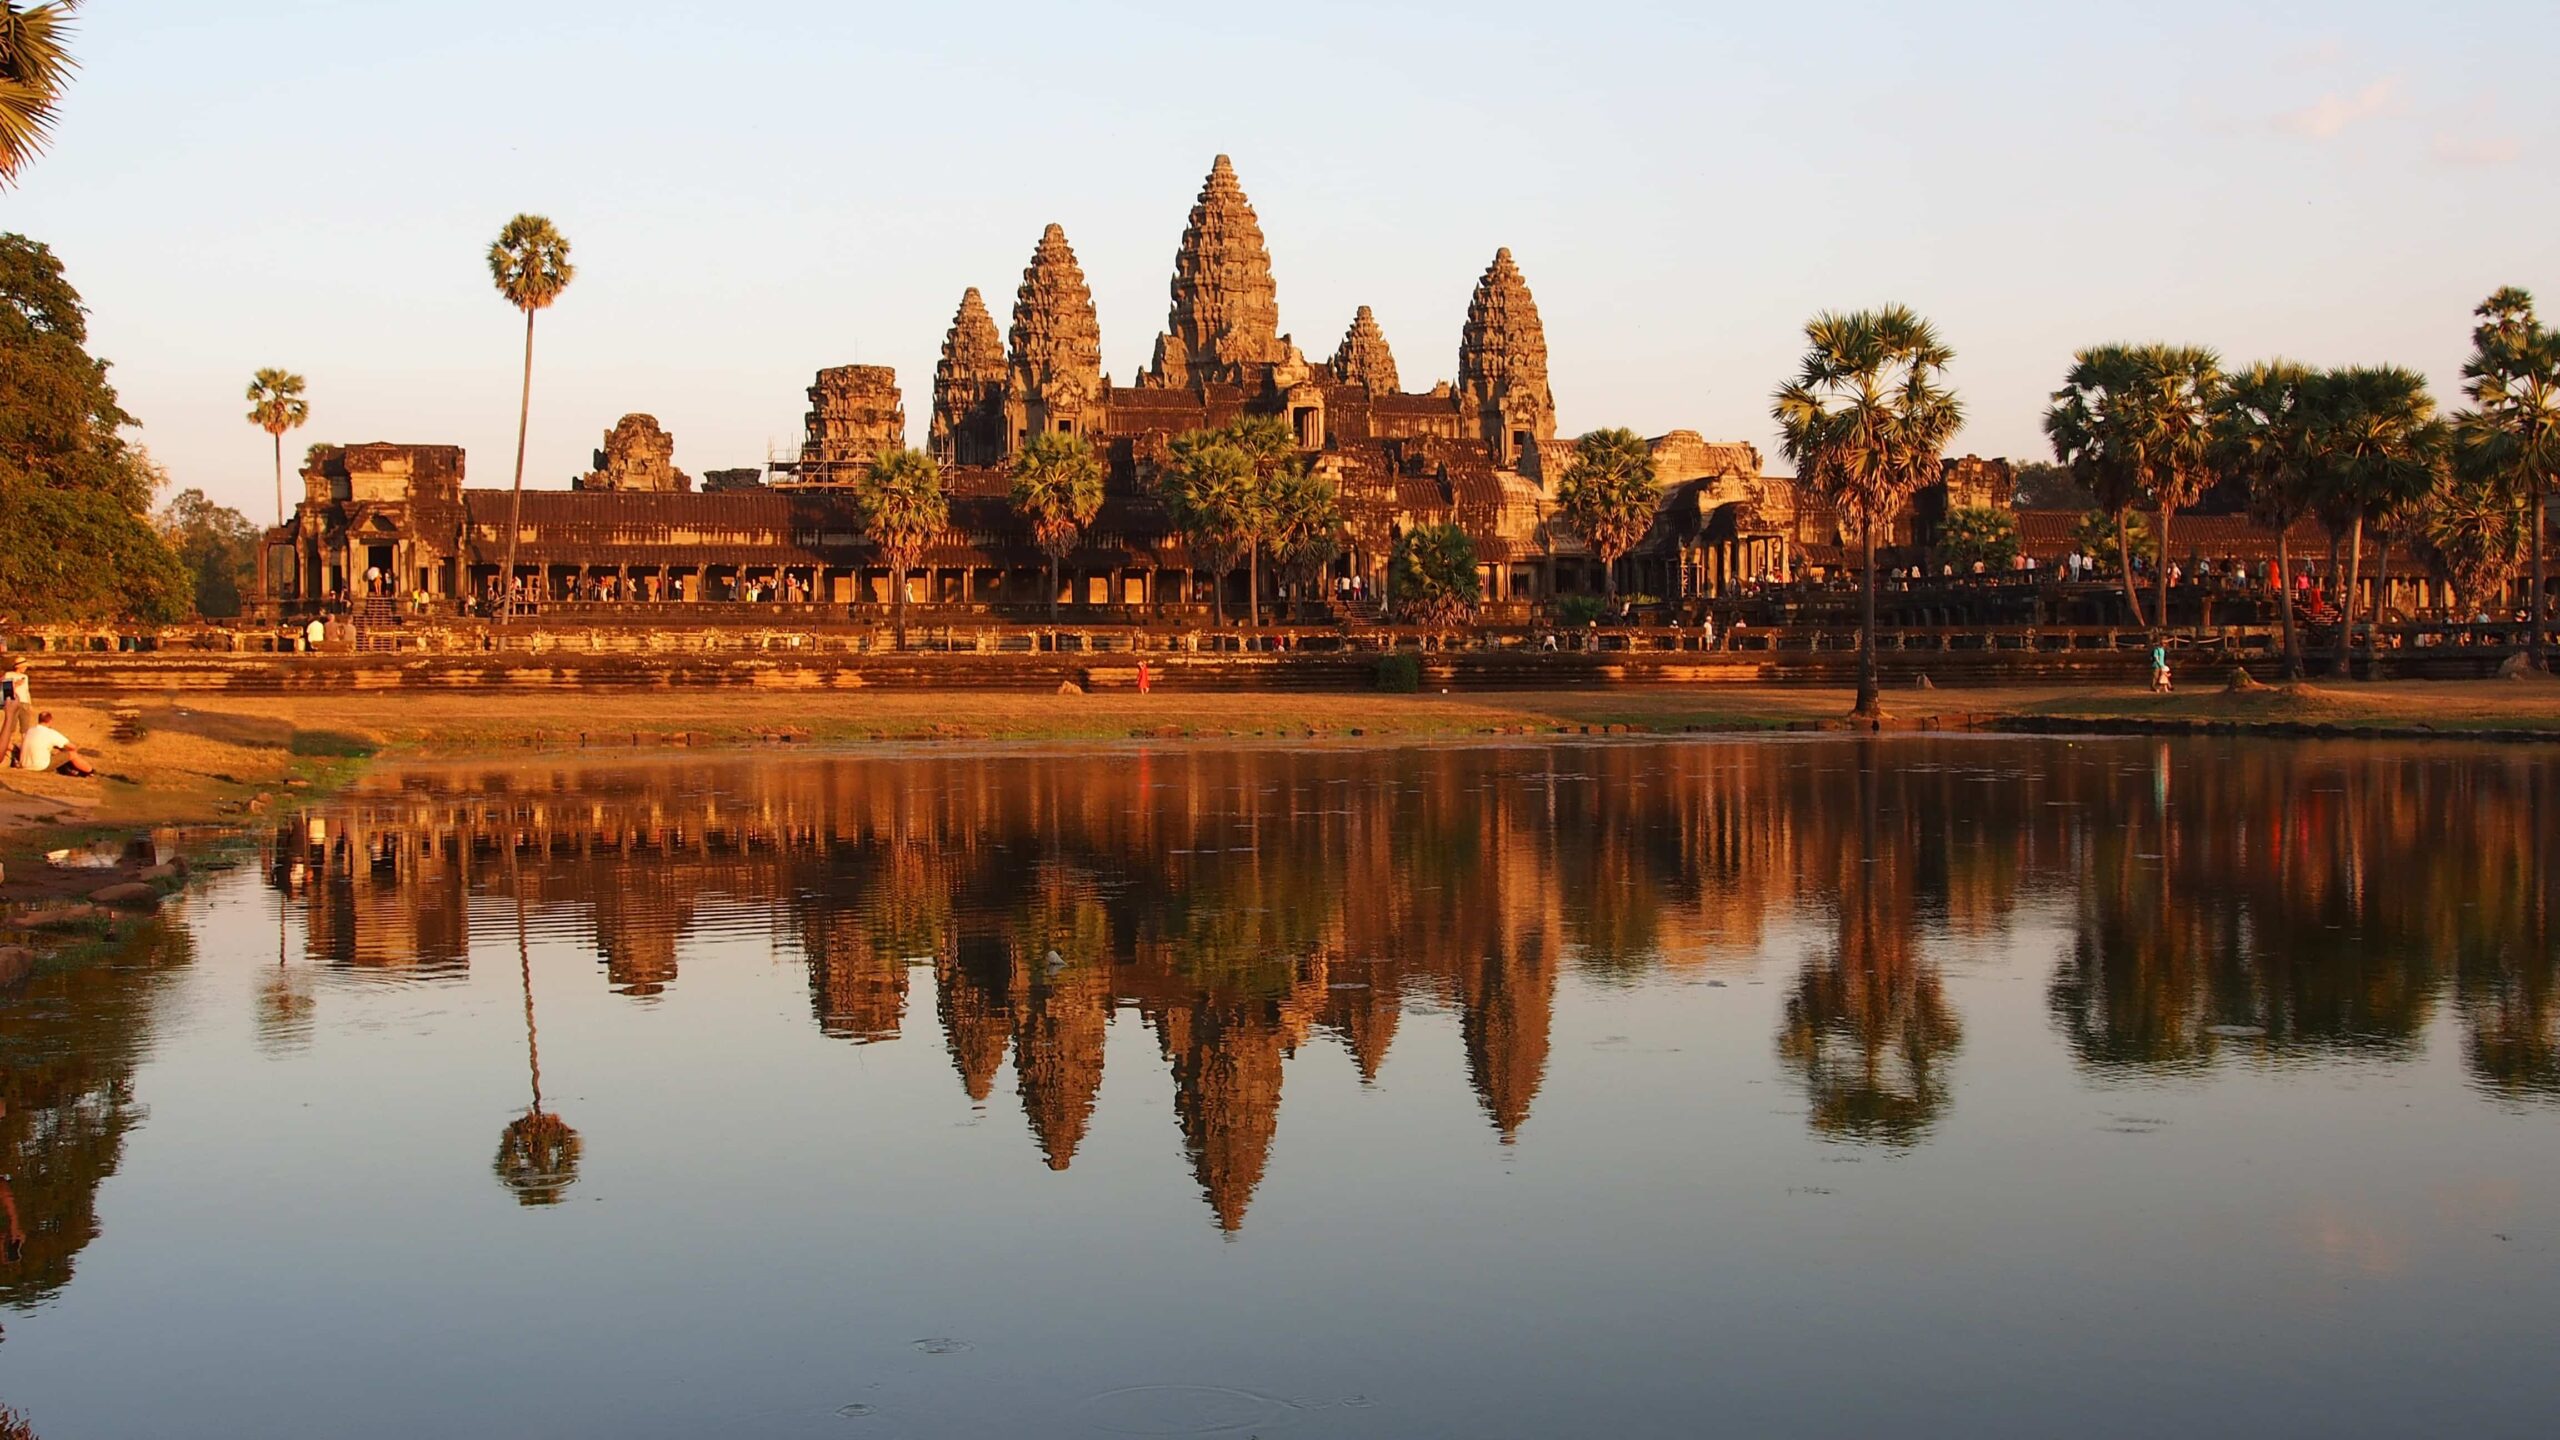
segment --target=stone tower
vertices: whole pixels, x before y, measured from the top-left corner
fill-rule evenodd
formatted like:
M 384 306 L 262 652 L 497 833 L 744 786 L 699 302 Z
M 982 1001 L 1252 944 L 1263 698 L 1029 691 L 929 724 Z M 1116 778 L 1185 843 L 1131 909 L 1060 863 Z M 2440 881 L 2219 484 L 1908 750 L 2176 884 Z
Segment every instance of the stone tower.
M 1331 368 L 1342 383 L 1363 386 L 1373 393 L 1393 393 L 1400 389 L 1397 370 L 1389 345 L 1369 306 L 1361 305 L 1331 360 Z
M 905 423 L 902 400 L 892 367 L 848 364 L 818 371 L 808 391 L 811 409 L 806 413 L 801 479 L 809 483 L 848 483 L 878 455 L 904 447 Z
M 937 461 L 945 465 L 991 465 L 1000 462 L 1004 451 L 1004 397 L 1008 371 L 1003 342 L 978 290 L 973 286 L 965 292 L 945 340 L 935 374 L 929 449 Z
M 1457 388 L 1477 410 L 1481 433 L 1498 466 L 1505 468 L 1535 467 L 1538 446 L 1554 437 L 1554 406 L 1548 379 L 1546 342 L 1535 302 L 1509 250 L 1502 247 L 1478 283 L 1470 303 L 1459 354 Z
M 1037 430 L 1092 434 L 1101 430 L 1103 389 L 1098 320 L 1088 284 L 1061 227 L 1053 222 L 1045 229 L 1018 290 L 1012 317 L 1005 405 L 1007 455 Z
M 1182 387 L 1197 382 L 1255 384 L 1267 367 L 1287 361 L 1291 347 L 1277 329 L 1276 288 L 1267 247 L 1254 210 L 1242 190 L 1227 155 L 1218 155 L 1190 214 L 1175 260 L 1167 332 L 1157 338 L 1152 367 L 1140 377 L 1141 386 Z
M 652 415 L 634 413 L 623 416 L 604 437 L 602 448 L 594 452 L 594 470 L 574 481 L 573 488 L 583 490 L 655 491 L 690 491 L 693 480 L 672 464 L 673 439 Z

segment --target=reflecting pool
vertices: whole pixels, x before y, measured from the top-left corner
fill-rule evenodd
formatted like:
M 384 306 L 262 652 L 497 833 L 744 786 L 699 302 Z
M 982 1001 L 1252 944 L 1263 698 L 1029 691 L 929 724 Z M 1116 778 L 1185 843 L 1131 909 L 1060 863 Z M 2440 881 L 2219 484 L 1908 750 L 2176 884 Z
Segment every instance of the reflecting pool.
M 1906 738 L 1422 747 L 959 749 L 398 767 L 279 825 L 105 964 L 43 975 L 0 1003 L 1 1396 L 46 1436 L 1769 1436 L 2546 1435 L 2560 1405 L 2560 1026 L 2560 755 L 2541 747 Z

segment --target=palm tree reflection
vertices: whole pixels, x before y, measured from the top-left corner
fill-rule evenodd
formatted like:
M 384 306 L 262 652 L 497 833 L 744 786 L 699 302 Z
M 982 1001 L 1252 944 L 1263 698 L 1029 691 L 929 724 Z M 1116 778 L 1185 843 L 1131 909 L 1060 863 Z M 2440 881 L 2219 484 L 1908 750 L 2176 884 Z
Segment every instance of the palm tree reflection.
M 1940 972 L 1917 958 L 1911 872 L 1914 851 L 1908 836 L 1882 837 L 1876 754 L 1861 761 L 1856 849 L 1842 845 L 1837 863 L 1834 944 L 1802 966 L 1785 1006 L 1778 1046 L 1782 1059 L 1798 1072 L 1811 1102 L 1810 1124 L 1824 1138 L 1899 1146 L 1917 1144 L 1944 1111 L 1949 1099 L 1944 1069 L 1961 1042 L 1961 1026 L 1945 994 Z
M 543 1107 L 536 1020 L 521 887 L 516 895 L 516 921 L 532 1102 L 527 1113 L 506 1126 L 492 1167 L 497 1177 L 524 1207 L 557 1204 L 576 1179 L 582 1144 L 577 1132 Z

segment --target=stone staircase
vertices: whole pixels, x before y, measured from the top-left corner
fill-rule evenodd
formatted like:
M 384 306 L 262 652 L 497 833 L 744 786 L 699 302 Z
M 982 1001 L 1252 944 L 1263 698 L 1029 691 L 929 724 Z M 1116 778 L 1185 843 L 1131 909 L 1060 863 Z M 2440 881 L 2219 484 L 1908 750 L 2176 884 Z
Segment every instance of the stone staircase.
M 398 650 L 398 633 L 402 622 L 396 601 L 388 597 L 362 597 L 355 602 L 350 616 L 354 629 L 354 647 L 359 652 L 389 653 Z

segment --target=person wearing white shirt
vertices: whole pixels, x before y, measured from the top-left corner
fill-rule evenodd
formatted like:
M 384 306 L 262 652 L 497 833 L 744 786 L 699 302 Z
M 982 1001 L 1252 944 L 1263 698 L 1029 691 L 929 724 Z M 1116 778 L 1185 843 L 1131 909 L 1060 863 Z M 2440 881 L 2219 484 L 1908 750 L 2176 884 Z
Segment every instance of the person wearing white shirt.
M 78 748 L 61 732 L 53 728 L 51 712 L 42 712 L 21 743 L 22 767 L 29 770 L 55 770 L 64 775 L 84 777 L 95 775 L 95 767 L 78 753 Z

